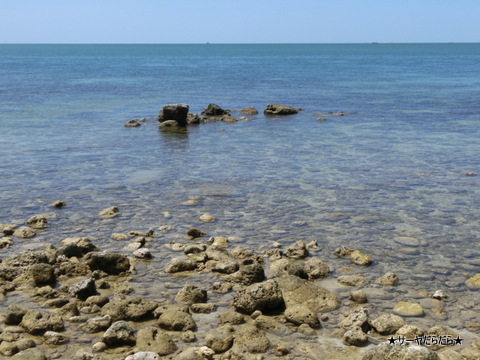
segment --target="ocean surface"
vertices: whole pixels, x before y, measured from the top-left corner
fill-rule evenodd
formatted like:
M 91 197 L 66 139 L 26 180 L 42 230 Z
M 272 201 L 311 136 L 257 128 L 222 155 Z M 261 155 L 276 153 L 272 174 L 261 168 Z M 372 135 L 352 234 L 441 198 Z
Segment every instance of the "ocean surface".
M 121 243 L 110 238 L 111 233 L 153 229 L 161 234 L 149 247 L 155 258 L 139 270 L 135 285 L 138 292 L 155 298 L 153 282 L 165 276 L 162 271 L 172 254 L 164 245 L 172 241 L 186 242 L 186 230 L 194 225 L 210 235 L 231 237 L 240 245 L 259 250 L 268 249 L 275 240 L 286 246 L 298 240 L 319 242 L 317 254 L 333 267 L 333 280 L 349 262 L 335 257 L 332 251 L 341 245 L 361 250 L 375 259 L 371 268 L 353 267 L 353 273 L 361 273 L 373 280 L 391 270 L 400 277 L 399 285 L 370 300 L 379 313 L 390 310 L 396 301 L 419 299 L 418 292 L 442 290 L 451 296 L 444 304 L 446 317 L 436 317 L 427 300 L 421 300 L 427 314 L 418 321 L 430 326 L 441 323 L 457 329 L 479 332 L 480 291 L 467 288 L 464 281 L 480 271 L 480 176 L 469 176 L 465 173 L 480 173 L 480 44 L 312 44 L 238 45 L 202 44 L 194 45 L 0 45 L 0 222 L 24 225 L 30 216 L 45 213 L 54 214 L 46 231 L 29 240 L 14 239 L 12 247 L 1 250 L 0 257 L 47 242 L 57 246 L 62 239 L 73 236 L 88 236 L 103 250 L 125 252 Z M 235 123 L 211 122 L 189 127 L 187 133 L 161 133 L 155 117 L 164 104 L 187 103 L 192 113 L 200 113 L 210 102 L 232 110 L 232 116 L 243 116 L 235 111 L 253 105 L 260 113 Z M 304 109 L 294 116 L 266 117 L 262 111 L 268 103 L 284 104 Z M 101 220 L 97 212 L 111 206 L 118 206 L 121 215 L 111 220 Z M 126 120 L 147 117 L 141 128 L 124 128 Z M 331 280 L 324 283 L 342 296 L 350 291 Z M 56 200 L 65 200 L 69 205 L 57 211 L 48 205 Z M 206 212 L 218 220 L 204 224 L 197 219 Z M 176 229 L 162 232 L 158 227 L 171 224 Z M 197 199 L 197 205 L 182 205 L 188 200 Z

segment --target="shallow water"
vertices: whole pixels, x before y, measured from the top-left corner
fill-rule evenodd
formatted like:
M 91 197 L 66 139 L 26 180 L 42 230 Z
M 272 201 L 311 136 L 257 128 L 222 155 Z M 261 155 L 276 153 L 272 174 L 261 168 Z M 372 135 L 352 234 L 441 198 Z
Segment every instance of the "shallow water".
M 286 246 L 298 240 L 319 242 L 317 254 L 331 265 L 334 277 L 342 274 L 340 268 L 351 264 L 333 256 L 333 250 L 341 245 L 356 248 L 372 256 L 375 264 L 368 268 L 353 268 L 372 280 L 390 270 L 400 277 L 399 285 L 371 298 L 374 313 L 391 310 L 396 301 L 412 299 L 417 290 L 444 290 L 451 298 L 444 303 L 448 319 L 436 319 L 425 303 L 426 317 L 414 320 L 428 327 L 440 322 L 462 331 L 467 327 L 479 334 L 478 320 L 472 315 L 479 312 L 479 292 L 467 288 L 464 280 L 480 271 L 478 239 L 480 208 L 479 176 L 465 176 L 466 172 L 480 173 L 478 162 L 480 123 L 480 80 L 475 76 L 480 58 L 480 44 L 421 44 L 413 45 L 232 45 L 58 46 L 0 45 L 0 142 L 2 189 L 0 196 L 0 223 L 24 224 L 30 216 L 42 213 L 57 214 L 46 231 L 30 241 L 16 239 L 12 248 L 1 250 L 1 257 L 44 242 L 56 245 L 69 236 L 88 236 L 103 250 L 122 251 L 124 245 L 110 239 L 112 232 L 156 229 L 163 224 L 176 226 L 148 244 L 155 257 L 150 264 L 140 267 L 133 284 L 137 292 L 153 299 L 171 279 L 161 271 L 174 253 L 163 245 L 173 241 L 186 242 L 186 229 L 195 225 L 210 235 L 237 237 L 233 245 L 240 244 L 256 250 L 268 249 L 275 240 Z M 210 102 L 234 110 L 255 105 L 261 112 L 249 121 L 208 123 L 190 127 L 185 134 L 160 133 L 154 118 L 164 103 L 188 102 L 191 112 L 200 113 Z M 265 117 L 262 112 L 267 103 L 284 103 L 304 109 L 299 114 L 280 118 Z M 112 205 L 119 206 L 120 216 L 111 220 L 100 220 L 97 212 Z M 123 128 L 123 124 L 132 117 L 150 118 L 140 128 Z M 197 217 L 204 213 L 215 215 L 216 222 L 201 224 Z M 69 204 L 59 211 L 47 205 L 60 198 Z M 345 297 L 349 290 L 337 284 L 335 291 Z M 195 206 L 181 205 L 193 196 L 199 201 Z M 345 110 L 345 116 L 325 114 Z M 215 279 L 202 277 L 208 285 Z

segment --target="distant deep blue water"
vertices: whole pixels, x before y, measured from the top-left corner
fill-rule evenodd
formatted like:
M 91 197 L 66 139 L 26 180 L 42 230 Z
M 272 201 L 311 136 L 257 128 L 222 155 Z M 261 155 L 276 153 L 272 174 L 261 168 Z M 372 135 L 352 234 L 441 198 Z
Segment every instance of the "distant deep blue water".
M 465 296 L 464 308 L 480 310 L 468 302 L 473 293 L 463 284 L 468 276 L 480 272 L 480 176 L 465 176 L 466 172 L 480 173 L 480 44 L 209 45 L 0 45 L 0 223 L 24 223 L 29 216 L 41 213 L 57 213 L 48 230 L 32 241 L 56 243 L 68 236 L 92 236 L 105 248 L 111 247 L 109 233 L 171 224 L 182 230 L 195 225 L 212 235 L 239 236 L 247 245 L 260 247 L 278 241 L 288 244 L 297 240 L 318 240 L 322 255 L 334 263 L 333 248 L 343 245 L 361 249 L 377 261 L 367 272 L 379 275 L 394 270 L 406 285 L 434 292 L 438 287 Z M 211 102 L 234 111 L 251 105 L 261 112 L 250 121 L 200 124 L 182 135 L 160 133 L 154 119 L 139 128 L 127 129 L 122 126 L 129 118 L 154 118 L 164 104 L 189 103 L 191 112 L 199 113 Z M 281 118 L 267 118 L 261 113 L 268 103 L 281 103 L 304 109 L 300 114 Z M 118 204 L 122 216 L 106 223 L 97 218 L 98 210 Z M 207 211 L 219 219 L 211 224 L 198 224 L 197 217 Z M 66 200 L 69 206 L 59 212 L 47 206 L 56 199 Z M 194 208 L 180 205 L 191 196 L 199 197 L 200 204 Z M 414 238 L 420 246 L 405 246 L 404 236 Z M 317 114 L 344 111 L 346 116 Z M 18 240 L 12 250 L 25 243 Z M 170 241 L 167 235 L 160 242 Z

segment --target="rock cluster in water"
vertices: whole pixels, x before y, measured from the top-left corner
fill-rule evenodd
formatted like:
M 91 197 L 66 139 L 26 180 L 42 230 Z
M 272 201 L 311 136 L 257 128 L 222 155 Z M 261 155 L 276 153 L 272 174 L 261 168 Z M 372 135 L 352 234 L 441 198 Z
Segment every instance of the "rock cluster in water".
M 135 295 L 127 280 L 135 280 L 135 259 L 148 259 L 153 256 L 144 245 L 158 236 L 154 231 L 133 231 L 128 234 L 112 234 L 112 240 L 132 239 L 121 253 L 103 252 L 87 237 L 73 237 L 62 240 L 57 246 L 47 245 L 35 250 L 28 250 L 2 259 L 0 266 L 0 294 L 5 297 L 28 294 L 36 305 L 32 307 L 12 304 L 2 311 L 0 336 L 0 356 L 14 359 L 46 359 L 43 347 L 61 347 L 76 341 L 71 329 L 96 339 L 75 354 L 74 359 L 258 359 L 288 356 L 296 351 L 295 344 L 272 342 L 271 335 L 287 327 L 307 337 L 315 337 L 325 324 L 334 329 L 333 336 L 341 340 L 346 347 L 340 350 L 330 349 L 337 358 L 348 349 L 369 346 L 363 355 L 351 351 L 345 356 L 360 359 L 440 359 L 440 347 L 388 344 L 388 337 L 445 336 L 455 338 L 460 335 L 446 327 L 438 326 L 425 330 L 408 323 L 409 319 L 424 315 L 420 303 L 399 301 L 391 312 L 372 317 L 363 305 L 368 302 L 368 297 L 361 289 L 369 280 L 357 274 L 337 276 L 338 283 L 357 288 L 351 291 L 347 304 L 334 293 L 319 284 L 331 276 L 331 265 L 314 254 L 318 244 L 314 241 L 308 244 L 298 239 L 283 250 L 277 245 L 260 254 L 240 246 L 231 246 L 231 240 L 220 235 L 205 239 L 206 232 L 192 226 L 185 235 L 185 241 L 165 244 L 179 255 L 169 260 L 163 271 L 173 277 L 200 276 L 217 278 L 209 289 L 195 283 L 188 284 L 175 293 L 173 300 L 159 302 Z M 353 266 L 368 267 L 374 260 L 359 250 L 342 246 L 333 251 L 343 264 L 347 258 Z M 13 244 L 12 237 L 25 237 L 15 224 L 1 224 L 2 243 Z M 39 215 L 28 218 L 26 228 L 34 232 L 47 230 L 49 215 Z M 480 355 L 479 344 L 475 343 L 460 352 L 449 351 L 451 359 L 475 359 Z M 218 312 L 218 324 L 199 339 L 196 334 L 203 318 Z M 375 281 L 378 286 L 394 286 L 400 279 L 393 273 L 387 273 Z M 110 207 L 98 213 L 102 217 L 110 220 L 119 214 L 118 207 Z M 231 305 L 212 303 L 216 295 L 231 293 Z M 203 223 L 215 221 L 215 216 L 204 214 L 198 218 Z M 339 317 L 336 312 L 342 305 L 350 310 Z M 471 287 L 476 287 L 478 274 L 467 281 Z M 440 301 L 447 296 L 440 290 L 433 295 Z M 59 209 L 59 202 L 51 205 Z

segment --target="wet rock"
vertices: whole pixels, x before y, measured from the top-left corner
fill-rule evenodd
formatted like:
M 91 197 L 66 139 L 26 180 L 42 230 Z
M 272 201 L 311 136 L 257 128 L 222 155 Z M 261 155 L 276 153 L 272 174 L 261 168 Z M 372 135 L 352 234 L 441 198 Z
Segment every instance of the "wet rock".
M 407 339 L 414 339 L 418 336 L 420 336 L 424 335 L 424 331 L 420 328 L 416 326 L 412 325 L 403 325 L 396 333 L 396 335 L 405 337 Z
M 189 245 L 185 246 L 183 250 L 186 255 L 191 254 L 197 254 L 205 251 L 206 250 L 206 246 L 203 244 L 191 244 L 193 245 Z
M 158 323 L 161 328 L 172 331 L 177 331 L 196 330 L 196 324 L 192 317 L 189 313 L 177 310 L 167 310 L 161 314 L 158 320 Z
M 6 315 L 5 316 L 4 323 L 7 325 L 19 325 L 21 322 L 23 317 L 27 312 L 27 310 L 17 305 L 12 304 L 8 306 Z
M 400 301 L 402 302 L 397 302 L 394 306 L 393 311 L 395 314 L 407 317 L 415 317 L 422 316 L 424 315 L 424 311 L 422 307 L 419 303 L 406 302 Z
M 199 217 L 199 219 L 200 221 L 205 223 L 210 222 L 212 222 L 217 219 L 213 216 L 207 213 L 204 214 Z
M 215 104 L 209 104 L 201 113 L 202 115 L 207 116 L 217 116 L 229 114 L 229 111 L 227 110 L 222 109 L 221 107 Z
M 46 216 L 44 215 L 37 215 L 30 217 L 27 221 L 27 223 L 31 228 L 36 229 L 46 229 L 48 226 L 48 221 Z
M 366 333 L 362 331 L 363 330 L 359 327 L 352 327 L 344 333 L 343 337 L 342 337 L 344 344 L 348 345 L 357 346 L 363 346 L 367 344 L 368 342 L 368 337 Z
M 389 272 L 380 277 L 375 280 L 375 283 L 388 286 L 392 286 L 398 283 L 399 279 L 397 275 L 391 272 Z
M 180 337 L 183 342 L 187 343 L 191 343 L 197 340 L 196 336 L 193 331 L 189 330 L 182 332 L 182 333 Z
M 425 335 L 434 337 L 438 339 L 440 339 L 441 336 L 445 337 L 446 336 L 451 336 L 452 339 L 455 339 L 458 335 L 457 333 L 450 328 L 444 325 L 438 325 L 430 328 L 426 331 L 425 330 Z M 437 345 L 431 345 L 430 348 L 434 350 L 437 350 L 443 347 L 443 346 L 439 344 Z
M 298 259 L 302 259 L 308 256 L 309 253 L 306 244 L 302 241 L 299 240 L 293 244 L 290 245 L 285 251 L 285 255 L 289 258 Z
M 119 211 L 118 207 L 114 206 L 107 208 L 100 211 L 99 214 L 102 218 L 111 218 L 115 217 L 119 215 Z
M 257 310 L 264 312 L 282 311 L 285 306 L 281 291 L 276 281 L 274 280 L 268 280 L 261 283 L 256 283 L 241 290 L 234 294 L 233 301 L 233 305 L 237 311 L 247 314 L 250 314 Z
M 250 285 L 259 282 L 263 281 L 265 278 L 265 273 L 262 265 L 256 262 L 253 262 L 245 265 L 241 264 L 239 270 L 235 272 L 224 277 L 224 280 L 227 281 L 241 284 L 246 285 Z
M 212 271 L 224 274 L 230 274 L 234 273 L 239 270 L 239 265 L 233 257 L 227 256 L 216 262 L 215 263 L 213 267 L 211 269 Z
M 87 298 L 91 296 L 96 295 L 97 292 L 95 282 L 92 278 L 89 278 L 82 280 L 79 282 L 69 286 L 68 291 L 70 296 L 75 297 L 82 300 L 86 300 Z
M 26 332 L 32 335 L 40 335 L 50 330 L 53 331 L 61 331 L 64 329 L 64 325 L 61 316 L 55 314 L 51 314 L 45 311 L 31 310 L 23 316 L 20 326 L 24 328 Z
M 399 329 L 405 325 L 405 322 L 400 316 L 392 314 L 384 314 L 371 321 L 370 320 L 370 324 L 380 335 L 388 335 L 395 334 Z
M 234 338 L 232 334 L 228 330 L 224 330 L 220 328 L 219 329 L 213 330 L 208 332 L 205 337 L 205 342 L 206 346 L 212 349 L 217 354 L 226 352 L 228 350 L 232 347 Z
M 65 207 L 68 204 L 65 201 L 57 200 L 55 201 L 54 202 L 50 204 L 50 206 L 58 209 L 61 208 Z
M 0 354 L 8 357 L 12 356 L 16 353 L 18 352 L 18 348 L 15 343 L 7 341 L 3 341 L 0 345 Z
M 104 295 L 94 295 L 87 298 L 84 304 L 86 306 L 96 305 L 100 307 L 102 307 L 110 301 L 108 297 Z
M 296 325 L 307 324 L 313 328 L 320 328 L 320 322 L 318 318 L 317 314 L 312 311 L 306 306 L 300 304 L 298 305 L 294 305 L 286 308 L 285 313 L 286 320 Z
M 226 324 L 239 325 L 245 323 L 245 316 L 237 312 L 231 311 L 223 313 L 220 316 L 220 320 L 222 324 Z
M 316 279 L 325 278 L 329 276 L 330 270 L 329 266 L 324 262 L 320 259 L 315 257 L 307 260 L 304 265 L 303 270 L 303 271 L 306 275 L 308 279 Z
M 441 290 L 436 290 L 434 294 L 433 293 L 432 298 L 438 300 L 442 300 L 448 298 L 448 296 Z
M 300 109 L 294 108 L 289 106 L 278 104 L 268 104 L 264 110 L 264 114 L 269 115 L 289 115 L 298 113 Z
M 204 232 L 196 228 L 191 228 L 187 231 L 187 235 L 192 239 L 198 238 L 207 235 Z
M 421 346 L 415 345 L 405 346 L 398 344 L 393 345 L 388 343 L 382 343 L 374 348 L 375 349 L 370 350 L 363 356 L 362 360 L 382 360 L 386 359 L 399 360 L 440 360 L 439 356 L 433 351 L 428 348 Z
M 19 238 L 30 238 L 35 236 L 36 234 L 36 232 L 32 229 L 28 227 L 23 226 L 18 228 L 14 231 L 13 235 Z
M 471 277 L 466 281 L 466 285 L 471 288 L 476 289 L 480 289 L 480 274 L 477 274 Z
M 101 315 L 109 315 L 114 321 L 122 319 L 123 320 L 137 321 L 152 318 L 155 310 L 158 306 L 159 303 L 138 297 L 129 297 L 125 298 L 121 297 L 114 297 L 112 301 L 103 306 L 101 310 Z
M 346 257 L 350 258 L 351 261 L 357 265 L 368 266 L 373 262 L 370 256 L 367 255 L 357 250 L 342 246 L 343 247 L 337 248 L 334 252 L 334 254 L 338 257 L 342 257 L 342 258 Z
M 237 111 L 240 113 L 246 115 L 256 115 L 258 114 L 258 110 L 256 108 L 252 107 L 246 107 L 239 110 Z
M 159 355 L 156 352 L 142 351 L 128 356 L 123 360 L 159 360 L 161 359 Z
M 236 334 L 234 341 L 235 347 L 239 349 L 241 353 L 264 353 L 270 348 L 270 343 L 268 339 L 263 332 L 256 327 L 252 325 L 243 325 Z
M 205 303 L 207 300 L 207 291 L 195 285 L 185 285 L 177 294 L 175 297 L 175 301 L 178 303 L 181 303 L 189 305 L 196 303 Z
M 124 272 L 129 271 L 130 267 L 130 263 L 129 258 L 125 256 L 120 254 L 116 254 L 104 252 L 100 253 L 95 252 L 91 252 L 84 256 L 84 261 L 87 266 L 89 266 L 92 271 L 99 270 L 104 272 L 110 275 L 118 275 Z
M 111 325 L 103 335 L 102 340 L 108 347 L 118 346 L 133 345 L 136 343 L 135 332 L 131 325 L 126 321 L 117 321 Z
M 124 127 L 128 128 L 133 127 L 140 127 L 141 125 L 138 121 L 137 119 L 130 119 L 132 120 L 128 120 L 124 125 Z
M 282 259 L 276 260 L 270 264 L 270 269 L 273 270 L 277 277 L 288 275 L 293 275 L 304 278 L 308 278 L 304 271 L 304 265 L 299 262 L 284 258 Z
M 33 282 L 34 286 L 42 286 L 55 283 L 56 279 L 53 267 L 49 264 L 41 263 L 32 265 L 29 269 L 29 274 Z
M 163 106 L 158 115 L 157 120 L 162 123 L 169 121 L 175 121 L 177 127 L 178 126 L 183 127 L 187 126 L 187 119 L 189 108 L 188 104 L 170 104 Z
M 134 251 L 132 252 L 133 256 L 139 259 L 150 259 L 153 257 L 151 251 L 147 248 L 141 248 Z
M 78 257 L 78 258 L 82 257 L 89 252 L 98 251 L 98 248 L 91 241 L 91 240 L 85 237 L 73 237 L 71 238 L 67 238 L 61 241 L 61 248 L 59 249 L 59 253 L 64 255 L 68 257 Z
M 195 270 L 197 266 L 196 263 L 188 259 L 174 258 L 173 258 L 170 263 L 164 270 L 167 273 L 175 273 Z
M 153 352 L 163 356 L 174 353 L 176 351 L 177 347 L 170 336 L 164 332 L 155 327 L 147 327 L 139 330 L 137 336 L 137 340 L 136 347 L 145 351 Z
M 284 276 L 276 279 L 276 281 L 280 287 L 283 298 L 287 307 L 299 304 L 304 304 L 311 310 L 316 313 L 320 313 L 332 311 L 338 308 L 340 301 L 336 295 L 329 291 L 295 276 Z
M 1 238 L 0 239 L 0 249 L 7 248 L 13 245 L 13 240 L 9 237 L 3 237 Z
M 360 290 L 355 290 L 357 291 L 351 291 L 349 295 L 349 298 L 354 302 L 358 304 L 363 304 L 368 302 L 368 300 L 367 296 L 364 292 Z
M 346 330 L 356 328 L 360 328 L 365 333 L 369 331 L 370 327 L 368 317 L 368 313 L 366 309 L 362 308 L 353 311 L 349 314 L 340 323 L 341 328 Z
M 360 287 L 365 285 L 369 282 L 368 281 L 363 275 L 359 274 L 356 274 L 352 275 L 344 275 L 337 277 L 337 281 L 342 284 L 348 286 Z
M 206 314 L 210 313 L 215 310 L 215 304 L 211 303 L 195 303 L 190 306 L 190 311 L 193 313 L 199 313 Z
M 69 340 L 67 336 L 63 334 L 53 331 L 46 331 L 43 336 L 44 336 L 45 343 L 49 345 L 61 345 L 67 343 Z
M 43 354 L 41 350 L 32 348 L 21 351 L 15 355 L 10 359 L 15 360 L 47 360 L 47 357 Z
M 92 348 L 93 352 L 104 352 L 108 348 L 106 344 L 103 342 L 99 341 L 92 345 Z
M 84 324 L 80 325 L 80 328 L 84 331 L 88 333 L 96 333 L 102 331 L 104 331 L 110 327 L 112 323 L 112 319 L 110 315 L 106 315 L 102 316 L 97 316 L 90 319 L 85 322 Z

